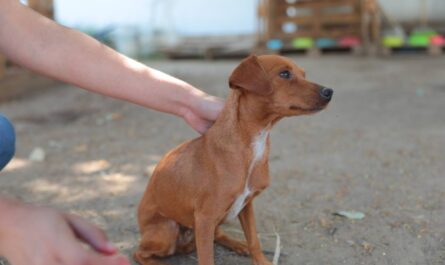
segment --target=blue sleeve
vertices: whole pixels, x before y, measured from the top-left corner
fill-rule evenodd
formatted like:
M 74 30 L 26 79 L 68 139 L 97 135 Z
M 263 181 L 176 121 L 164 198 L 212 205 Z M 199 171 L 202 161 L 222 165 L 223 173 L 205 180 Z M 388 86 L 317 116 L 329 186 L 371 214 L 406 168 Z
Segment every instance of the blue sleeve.
M 14 128 L 12 124 L 6 117 L 1 114 L 0 115 L 0 170 L 2 170 L 8 163 L 12 158 L 14 156 L 15 150 L 15 133 Z

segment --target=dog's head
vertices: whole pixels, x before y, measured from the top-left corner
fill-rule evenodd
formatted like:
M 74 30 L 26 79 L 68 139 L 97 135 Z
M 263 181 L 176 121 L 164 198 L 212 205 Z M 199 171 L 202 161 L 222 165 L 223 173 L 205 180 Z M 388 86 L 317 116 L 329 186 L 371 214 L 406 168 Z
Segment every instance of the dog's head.
M 282 116 L 293 116 L 314 113 L 325 108 L 332 98 L 333 90 L 311 82 L 306 80 L 304 70 L 288 59 L 284 57 L 275 55 L 268 55 L 258 56 L 252 55 L 242 61 L 240 65 L 234 70 L 229 79 L 229 86 L 233 89 L 238 89 L 247 94 L 257 98 L 259 100 L 265 102 L 269 112 Z

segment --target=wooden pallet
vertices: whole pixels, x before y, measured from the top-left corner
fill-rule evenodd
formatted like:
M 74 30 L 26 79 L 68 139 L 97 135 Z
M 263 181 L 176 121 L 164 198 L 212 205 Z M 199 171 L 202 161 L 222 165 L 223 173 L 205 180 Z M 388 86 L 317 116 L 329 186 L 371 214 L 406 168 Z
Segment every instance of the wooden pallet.
M 228 46 L 211 46 L 204 48 L 200 48 L 194 47 L 188 46 L 190 47 L 179 47 L 168 49 L 163 49 L 161 52 L 167 56 L 167 58 L 176 60 L 185 59 L 205 59 L 210 60 L 219 59 L 242 58 L 247 57 L 252 51 L 251 47 L 241 48 L 235 48 Z
M 191 37 L 183 38 L 180 43 L 174 46 L 162 49 L 161 52 L 170 59 L 209 59 L 232 58 L 242 58 L 247 56 L 251 53 L 255 43 L 255 38 L 251 35 L 239 35 L 237 36 L 221 36 Z
M 262 42 L 271 39 L 289 40 L 298 37 L 325 38 L 337 38 L 345 36 L 352 36 L 361 37 L 361 28 L 363 8 L 362 7 L 362 0 L 309 0 L 289 1 L 283 0 L 279 1 L 273 0 L 265 0 L 266 9 L 263 25 L 260 33 Z
M 2 102 L 19 99 L 25 97 L 36 95 L 49 89 L 61 84 L 60 82 L 50 79 L 32 72 L 28 70 L 13 66 L 8 68 L 8 73 L 0 79 L 0 103 Z
M 314 56 L 314 57 L 322 55 L 333 54 L 342 54 L 363 55 L 363 46 L 347 47 L 342 47 L 340 46 L 321 48 L 314 47 L 310 48 L 296 48 L 289 46 L 284 45 L 282 49 L 276 50 L 272 50 L 261 48 L 257 48 L 255 52 L 257 54 L 292 54 L 297 55 Z

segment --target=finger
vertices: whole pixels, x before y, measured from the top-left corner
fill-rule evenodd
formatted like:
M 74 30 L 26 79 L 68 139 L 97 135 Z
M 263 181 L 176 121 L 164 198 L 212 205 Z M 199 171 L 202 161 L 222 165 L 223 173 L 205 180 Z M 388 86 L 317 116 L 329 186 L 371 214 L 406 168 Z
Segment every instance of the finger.
M 221 98 L 209 95 L 207 95 L 203 101 L 200 103 L 202 103 L 198 112 L 202 115 L 204 119 L 212 121 L 215 121 L 222 110 L 224 106 L 224 100 Z
M 204 120 L 199 117 L 194 113 L 190 111 L 188 111 L 184 113 L 183 118 L 185 120 L 188 125 L 201 134 L 203 134 L 207 129 L 205 122 L 204 121 L 206 120 Z
M 203 132 L 201 133 L 205 133 L 209 128 L 213 126 L 214 122 L 215 121 L 202 120 L 201 122 L 202 124 Z
M 128 259 L 128 258 L 120 254 L 119 255 L 107 256 L 102 255 L 90 251 L 87 255 L 87 260 L 82 264 L 95 265 L 131 265 L 131 264 Z
M 203 134 L 212 126 L 214 122 L 208 121 L 209 120 L 200 119 L 196 119 L 193 124 L 190 124 L 193 128 L 201 134 Z
M 104 232 L 100 229 L 94 225 L 85 220 L 80 217 L 70 214 L 64 214 L 64 216 L 77 238 L 91 246 L 93 249 L 104 254 L 111 255 L 117 253 L 117 248 L 110 242 L 108 240 Z

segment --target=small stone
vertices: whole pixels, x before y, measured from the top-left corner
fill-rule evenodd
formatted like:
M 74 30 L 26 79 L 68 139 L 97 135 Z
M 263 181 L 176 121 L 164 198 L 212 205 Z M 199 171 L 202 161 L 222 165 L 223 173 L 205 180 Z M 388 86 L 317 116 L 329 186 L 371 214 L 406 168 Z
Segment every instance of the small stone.
M 119 113 L 110 113 L 106 115 L 105 118 L 106 121 L 111 121 L 118 120 L 122 119 L 123 115 Z
M 360 220 L 364 218 L 365 216 L 365 214 L 361 212 L 353 211 L 339 211 L 334 213 L 334 215 L 335 215 L 348 218 L 349 219 Z
M 319 217 L 319 220 L 320 224 L 323 228 L 330 229 L 331 229 L 333 224 L 332 225 L 332 221 L 327 218 L 323 217 Z
M 365 252 L 369 254 L 373 252 L 371 251 L 373 251 L 375 247 L 371 244 L 365 241 L 363 241 L 362 244 L 362 246 Z
M 43 162 L 45 160 L 46 156 L 46 154 L 43 148 L 39 147 L 37 147 L 33 149 L 29 156 L 29 160 L 32 161 L 39 162 Z
M 347 240 L 346 243 L 351 246 L 354 246 L 355 244 L 356 243 L 352 240 Z

